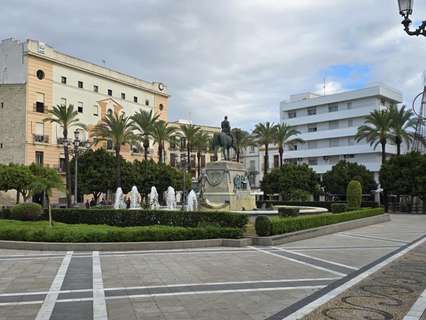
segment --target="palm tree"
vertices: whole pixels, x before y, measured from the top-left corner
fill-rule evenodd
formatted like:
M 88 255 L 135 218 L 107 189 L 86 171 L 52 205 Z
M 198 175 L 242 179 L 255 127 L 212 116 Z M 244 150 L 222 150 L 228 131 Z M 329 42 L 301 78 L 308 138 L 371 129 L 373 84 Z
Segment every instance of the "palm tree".
M 392 122 L 391 126 L 392 132 L 392 141 L 396 144 L 397 148 L 397 155 L 400 155 L 401 151 L 401 146 L 404 141 L 409 147 L 415 136 L 414 131 L 416 123 L 416 119 L 413 117 L 413 113 L 404 106 L 399 110 L 394 104 L 389 109 L 389 114 L 390 112 Z M 420 143 L 425 144 L 425 142 L 422 138 Z M 412 131 L 409 130 L 412 129 Z
M 141 110 L 134 114 L 131 118 L 133 125 L 133 129 L 139 132 L 139 136 L 140 136 L 143 143 L 144 151 L 144 159 L 147 160 L 148 158 L 149 142 L 149 138 L 153 135 L 151 135 L 154 124 L 159 118 L 159 114 L 153 114 L 152 110 L 148 112 L 143 110 Z
M 155 123 L 152 128 L 151 132 L 154 142 L 158 144 L 159 163 L 163 163 L 163 154 L 165 149 L 164 144 L 166 142 L 170 142 L 175 133 L 176 129 L 172 127 L 168 127 L 168 125 L 165 121 L 161 120 L 156 122 Z
M 267 122 L 265 123 L 257 123 L 253 132 L 253 136 L 254 140 L 258 146 L 264 146 L 265 150 L 264 163 L 264 175 L 268 174 L 269 158 L 269 145 L 274 142 L 275 138 L 276 126 L 274 123 Z
M 359 127 L 357 132 L 355 136 L 356 141 L 359 142 L 364 139 L 372 146 L 374 146 L 374 150 L 380 143 L 381 147 L 382 164 L 386 159 L 386 145 L 388 141 L 393 139 L 392 130 L 392 118 L 390 112 L 387 110 L 375 110 L 367 116 L 365 120 L 365 124 Z
M 236 155 L 236 161 L 239 162 L 241 153 L 243 150 L 253 144 L 252 138 L 249 133 L 243 130 L 238 128 L 234 128 L 231 132 L 233 138 L 233 142 L 234 148 Z
M 187 168 L 189 172 L 191 169 L 191 160 L 190 158 L 191 154 L 196 138 L 197 133 L 200 131 L 200 127 L 190 124 L 181 124 L 180 127 L 181 132 L 186 141 L 187 161 Z
M 48 112 L 52 115 L 42 121 L 46 122 L 55 123 L 62 127 L 63 132 L 63 136 L 64 158 L 64 163 L 66 178 L 66 189 L 67 207 L 71 207 L 71 175 L 69 163 L 69 148 L 68 134 L 71 127 L 75 126 L 85 128 L 83 124 L 79 123 L 78 115 L 78 111 L 74 109 L 73 105 L 65 106 L 67 105 L 58 105 Z
M 117 183 L 117 187 L 121 187 L 121 158 L 120 154 L 122 145 L 128 144 L 134 141 L 135 137 L 133 133 L 133 124 L 130 118 L 123 113 L 120 114 L 116 112 L 112 114 L 107 114 L 103 120 L 95 126 L 92 130 L 93 135 L 97 140 L 95 141 L 103 141 L 108 140 L 112 141 L 113 149 L 114 149 L 117 162 L 116 175 Z
M 194 147 L 197 153 L 197 176 L 200 177 L 201 173 L 201 161 L 202 153 L 207 151 L 209 147 L 211 139 L 210 135 L 207 132 L 203 131 L 198 131 L 195 136 Z
M 300 131 L 290 126 L 285 123 L 282 123 L 276 126 L 275 138 L 274 141 L 278 146 L 280 161 L 280 166 L 281 168 L 283 164 L 283 160 L 284 146 L 287 145 L 293 145 L 297 143 L 304 143 L 304 140 L 300 138 L 296 138 L 296 136 L 300 134 Z

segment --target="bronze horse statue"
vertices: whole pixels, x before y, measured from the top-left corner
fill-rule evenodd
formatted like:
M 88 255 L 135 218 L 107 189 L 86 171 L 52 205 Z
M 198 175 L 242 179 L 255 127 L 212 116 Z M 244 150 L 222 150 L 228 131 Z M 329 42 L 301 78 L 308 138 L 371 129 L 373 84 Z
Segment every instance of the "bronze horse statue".
M 216 150 L 219 146 L 222 150 L 222 152 L 224 160 L 230 160 L 230 149 L 234 147 L 233 144 L 233 140 L 232 136 L 230 136 L 223 132 L 219 132 L 221 133 L 216 133 L 213 135 L 212 144 L 212 150 Z

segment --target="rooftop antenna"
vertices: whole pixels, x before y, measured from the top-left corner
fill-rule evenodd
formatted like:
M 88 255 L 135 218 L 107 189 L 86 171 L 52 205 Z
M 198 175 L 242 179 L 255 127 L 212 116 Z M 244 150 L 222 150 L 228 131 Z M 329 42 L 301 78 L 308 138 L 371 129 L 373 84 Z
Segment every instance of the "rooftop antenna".
M 103 59 L 101 60 L 103 65 L 105 66 L 106 64 L 106 60 Z
M 325 97 L 326 93 L 326 74 L 324 74 L 323 81 L 323 94 Z

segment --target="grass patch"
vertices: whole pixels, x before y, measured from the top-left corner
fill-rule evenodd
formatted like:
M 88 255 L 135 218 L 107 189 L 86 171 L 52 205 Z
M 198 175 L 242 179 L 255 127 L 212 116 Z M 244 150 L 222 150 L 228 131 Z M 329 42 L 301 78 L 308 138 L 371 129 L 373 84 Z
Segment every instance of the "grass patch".
M 241 238 L 243 233 L 242 229 L 236 228 L 228 228 L 213 226 L 206 226 L 194 228 L 188 227 L 162 226 L 164 225 L 129 227 L 118 227 L 103 225 L 70 224 L 56 223 L 50 228 L 47 221 L 35 221 L 0 220 L 0 240 L 30 241 L 43 242 L 128 242 L 151 241 L 165 241 L 188 240 L 202 239 L 225 238 Z

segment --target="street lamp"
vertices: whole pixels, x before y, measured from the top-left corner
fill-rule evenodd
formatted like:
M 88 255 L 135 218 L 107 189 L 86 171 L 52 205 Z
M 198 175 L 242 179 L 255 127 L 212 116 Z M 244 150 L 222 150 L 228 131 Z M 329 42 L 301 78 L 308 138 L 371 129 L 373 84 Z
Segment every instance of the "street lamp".
M 74 142 L 73 140 L 74 149 L 75 169 L 75 173 L 74 180 L 75 178 L 74 185 L 74 206 L 78 205 L 77 204 L 77 197 L 78 185 L 77 181 L 78 181 L 77 177 L 78 173 L 78 162 L 77 164 L 78 158 L 78 151 L 80 144 L 79 135 L 79 131 L 77 128 L 74 132 Z
M 186 172 L 187 168 L 186 159 L 186 154 L 181 154 L 181 167 L 183 171 L 183 178 L 182 197 L 182 210 L 185 210 L 186 196 Z
M 413 12 L 413 1 L 415 0 L 398 0 L 400 14 L 404 19 L 402 22 L 403 26 L 404 24 L 404 29 L 408 35 L 413 36 L 413 35 L 417 36 L 421 35 L 426 36 L 426 21 L 423 21 L 421 25 L 415 30 L 410 30 L 410 26 L 412 22 L 412 21 L 409 17 Z

